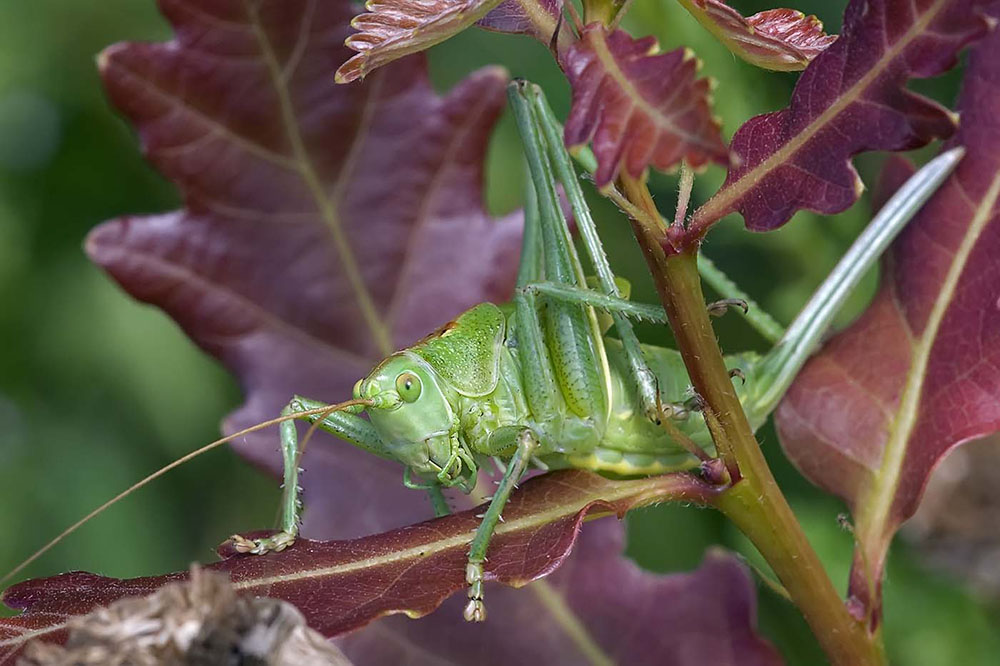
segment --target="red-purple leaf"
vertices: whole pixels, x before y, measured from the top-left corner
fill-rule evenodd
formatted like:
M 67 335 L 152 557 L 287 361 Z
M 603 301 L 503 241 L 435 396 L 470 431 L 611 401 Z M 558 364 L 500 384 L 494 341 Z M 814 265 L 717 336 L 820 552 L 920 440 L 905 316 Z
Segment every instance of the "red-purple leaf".
M 358 52 L 336 71 L 336 80 L 340 83 L 348 83 L 364 77 L 376 69 L 404 56 L 421 51 L 447 39 L 475 23 L 489 13 L 502 0 L 435 0 L 416 2 L 412 0 L 370 0 L 366 4 L 367 12 L 359 15 L 350 22 L 358 32 L 346 39 L 346 46 Z
M 860 548 L 852 578 L 852 592 L 878 616 L 877 594 L 888 544 L 900 524 L 914 513 L 931 470 L 950 448 L 1000 429 L 1000 129 L 1000 32 L 995 32 L 973 51 L 959 107 L 962 120 L 956 142 L 968 150 L 957 170 L 894 244 L 880 293 L 864 316 L 849 329 L 832 340 L 805 368 L 778 410 L 779 432 L 788 455 L 814 482 L 846 499 L 853 511 Z
M 406 663 L 412 666 L 437 666 L 443 662 L 459 664 L 564 664 L 611 663 L 638 666 L 762 666 L 782 663 L 776 651 L 754 632 L 756 609 L 753 587 L 743 566 L 718 550 L 710 550 L 701 566 L 693 573 L 664 576 L 647 573 L 616 555 L 622 552 L 621 529 L 611 520 L 585 526 L 571 558 L 554 574 L 521 590 L 502 588 L 490 590 L 488 600 L 490 615 L 485 626 L 455 627 L 464 601 L 459 594 L 446 602 L 438 612 L 416 623 L 400 617 L 388 618 L 344 639 L 341 645 L 346 653 L 358 656 L 358 664 Z M 433 651 L 414 653 L 413 644 L 433 645 Z M 554 607 L 570 611 L 556 620 L 550 609 Z
M 875 211 L 880 210 L 896 192 L 917 170 L 914 164 L 907 157 L 897 154 L 890 154 L 883 164 L 877 181 L 871 195 L 871 208 Z
M 807 67 L 795 88 L 789 108 L 753 118 L 742 126 L 732 140 L 733 165 L 721 190 L 695 213 L 693 224 L 700 230 L 735 210 L 742 214 L 749 229 L 764 231 L 782 226 L 797 210 L 804 208 L 829 215 L 843 211 L 855 202 L 864 187 L 850 161 L 858 153 L 875 150 L 905 150 L 924 145 L 932 139 L 948 136 L 954 131 L 955 117 L 941 106 L 904 88 L 909 79 L 935 76 L 955 65 L 957 51 L 984 32 L 986 23 L 979 11 L 992 0 L 852 0 L 846 11 L 842 35 Z
M 700 167 L 710 162 L 727 163 L 728 153 L 720 133 L 719 123 L 711 114 L 709 80 L 697 78 L 698 62 L 683 48 L 656 56 L 658 45 L 653 36 L 635 40 L 621 29 L 611 32 L 597 23 L 585 27 L 581 40 L 567 51 L 563 63 L 572 88 L 571 112 L 565 126 L 565 141 L 570 148 L 579 147 L 591 141 L 598 161 L 595 182 L 600 188 L 609 185 L 623 168 L 632 178 L 639 178 L 650 165 L 661 170 L 671 169 L 685 159 L 692 167 Z
M 559 17 L 562 7 L 562 0 L 504 0 L 482 19 L 478 22 L 479 26 L 492 31 L 533 36 L 546 45 L 550 44 L 557 25 L 560 29 L 560 45 L 572 41 L 573 36 L 571 30 L 565 22 L 560 25 Z
M 721 0 L 680 0 L 681 4 L 703 25 L 736 55 L 750 63 L 766 69 L 785 71 L 802 70 L 814 58 L 836 40 L 836 36 L 826 34 L 819 19 L 791 9 L 777 9 L 761 12 L 749 17 L 744 16 Z
M 584 654 L 587 647 L 626 658 L 627 663 L 726 664 L 777 664 L 775 651 L 754 634 L 754 606 L 751 586 L 745 572 L 730 558 L 713 554 L 696 574 L 662 577 L 645 574 L 619 557 L 621 545 L 616 532 L 597 534 L 573 566 L 547 584 L 521 594 L 544 597 L 542 605 L 560 604 L 587 624 L 575 633 L 566 628 L 549 636 Z M 240 593 L 283 599 L 299 607 L 311 627 L 330 637 L 345 633 L 386 614 L 405 613 L 413 618 L 433 611 L 446 596 L 465 587 L 464 568 L 469 544 L 479 521 L 475 510 L 352 541 L 315 542 L 302 539 L 286 551 L 265 556 L 234 556 L 206 568 L 227 573 Z M 585 516 L 624 512 L 633 507 L 665 499 L 706 502 L 714 491 L 689 474 L 678 474 L 633 481 L 611 481 L 589 472 L 565 471 L 531 479 L 513 496 L 491 547 L 485 576 L 518 587 L 554 571 L 570 553 Z M 30 637 L 57 640 L 69 619 L 127 596 L 145 596 L 169 582 L 186 579 L 187 573 L 123 580 L 79 572 L 22 583 L 6 591 L 2 601 L 26 613 L 0 622 L 0 664 L 8 663 Z M 522 626 L 524 606 L 501 597 L 488 622 L 500 622 L 503 627 Z M 395 651 L 376 636 L 359 637 L 347 652 L 366 654 L 369 663 L 386 663 L 375 656 Z M 440 632 L 446 623 L 455 634 L 465 630 L 457 612 L 450 618 L 441 615 L 427 630 Z M 423 622 L 401 630 L 426 640 Z M 630 611 L 639 597 L 650 616 Z M 452 652 L 467 642 L 453 636 L 447 651 Z M 545 615 L 534 613 L 529 624 L 543 627 Z M 609 610 L 591 608 L 597 598 L 613 606 Z M 509 636 L 491 627 L 489 632 L 497 642 Z M 484 629 L 479 629 L 467 640 L 483 639 Z M 575 662 L 570 651 L 564 661 Z
M 517 35 L 530 35 L 549 47 L 556 48 L 558 59 L 568 46 L 576 41 L 576 36 L 569 22 L 559 20 L 563 5 L 563 0 L 504 0 L 475 25 L 496 32 L 505 32 Z M 556 29 L 560 30 L 558 38 L 554 38 Z
M 246 403 L 225 425 L 230 432 L 274 416 L 294 393 L 335 402 L 350 397 L 353 383 L 388 353 L 417 339 L 478 301 L 509 299 L 516 269 L 521 224 L 489 220 L 482 203 L 483 160 L 491 129 L 505 102 L 505 73 L 491 68 L 472 75 L 441 100 L 431 90 L 421 55 L 382 69 L 361 85 L 337 86 L 331 74 L 350 52 L 342 45 L 353 9 L 347 2 L 212 0 L 163 0 L 160 5 L 177 30 L 177 40 L 164 44 L 131 44 L 112 47 L 100 59 L 111 100 L 137 125 L 147 156 L 183 192 L 185 210 L 149 218 L 125 218 L 102 225 L 88 238 L 87 252 L 134 296 L 164 308 L 199 345 L 220 359 L 239 377 L 248 395 Z M 329 438 L 317 438 L 306 454 L 307 535 L 342 538 L 375 532 L 430 517 L 429 505 L 401 486 L 401 468 Z M 279 469 L 276 433 L 268 432 L 236 444 L 240 452 L 259 464 Z M 367 499 L 345 508 L 345 497 Z

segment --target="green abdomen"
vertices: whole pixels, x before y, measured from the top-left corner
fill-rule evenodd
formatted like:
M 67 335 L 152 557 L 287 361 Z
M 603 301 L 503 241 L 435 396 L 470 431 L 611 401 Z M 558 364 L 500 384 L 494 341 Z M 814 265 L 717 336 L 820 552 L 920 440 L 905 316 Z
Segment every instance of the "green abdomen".
M 605 338 L 605 342 L 611 374 L 611 407 L 609 417 L 599 446 L 588 454 L 562 457 L 568 466 L 593 469 L 627 475 L 659 473 L 696 466 L 699 461 L 687 452 L 661 427 L 649 421 L 641 412 L 634 382 L 631 377 L 625 355 L 618 340 Z M 657 378 L 660 393 L 665 403 L 682 403 L 692 397 L 689 379 L 680 354 L 676 350 L 643 345 L 644 357 Z M 711 453 L 714 446 L 701 414 L 691 413 L 686 419 L 673 421 L 674 425 L 698 445 Z M 726 358 L 729 367 L 739 367 L 749 374 L 758 355 L 745 354 Z

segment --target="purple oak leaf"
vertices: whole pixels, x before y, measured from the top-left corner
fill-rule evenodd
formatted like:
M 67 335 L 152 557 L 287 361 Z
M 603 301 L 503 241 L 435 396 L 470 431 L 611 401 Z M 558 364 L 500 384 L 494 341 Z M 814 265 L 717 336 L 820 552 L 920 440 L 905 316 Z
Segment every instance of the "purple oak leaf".
M 642 571 L 632 563 L 616 556 L 622 552 L 621 528 L 611 520 L 585 526 L 571 558 L 554 574 L 519 591 L 500 587 L 490 592 L 488 624 L 456 629 L 453 619 L 460 614 L 464 600 L 457 596 L 445 602 L 441 610 L 417 624 L 396 616 L 345 638 L 341 645 L 348 655 L 359 651 L 371 660 L 360 664 L 408 663 L 412 666 L 436 666 L 441 663 L 507 664 L 513 663 L 566 665 L 592 663 L 685 666 L 769 666 L 782 663 L 778 653 L 753 630 L 756 624 L 755 590 L 744 566 L 720 550 L 710 550 L 699 568 L 690 574 L 657 575 Z M 414 653 L 413 644 L 432 644 L 435 651 Z
M 952 176 L 909 225 L 892 247 L 879 295 L 860 320 L 835 338 L 807 365 L 776 412 L 780 436 L 788 456 L 815 483 L 847 500 L 854 516 L 858 545 L 850 592 L 866 608 L 873 625 L 879 621 L 881 576 L 889 543 L 901 523 L 914 514 L 931 471 L 952 447 L 1000 430 L 1000 117 L 1000 32 L 995 31 L 972 52 L 959 107 L 962 121 L 954 144 L 966 147 L 966 157 Z M 903 173 L 888 176 L 897 182 Z
M 518 254 L 520 223 L 490 220 L 482 203 L 483 160 L 492 127 L 505 103 L 506 74 L 492 67 L 472 75 L 442 99 L 433 94 L 420 56 L 373 74 L 363 85 L 337 86 L 331 74 L 350 54 L 343 44 L 353 10 L 347 2 L 265 2 L 162 0 L 162 10 L 175 26 L 177 40 L 164 44 L 126 44 L 108 48 L 99 61 L 111 100 L 137 125 L 147 157 L 181 189 L 185 210 L 153 217 L 119 219 L 98 227 L 87 241 L 88 254 L 134 296 L 164 308 L 203 349 L 216 356 L 238 376 L 247 394 L 246 403 L 226 421 L 229 433 L 275 416 L 294 393 L 333 402 L 350 398 L 353 384 L 389 353 L 412 342 L 477 302 L 510 298 Z M 410 523 L 433 515 L 420 496 L 401 487 L 401 468 L 328 437 L 316 438 L 305 455 L 308 536 L 349 537 Z M 268 431 L 235 443 L 242 455 L 272 470 L 280 469 L 276 432 Z M 345 497 L 367 499 L 345 505 Z
M 731 212 L 740 212 L 750 230 L 765 231 L 783 226 L 799 208 L 833 215 L 854 204 L 863 187 L 850 158 L 868 150 L 908 150 L 953 133 L 956 117 L 940 105 L 905 88 L 908 79 L 936 76 L 952 67 L 961 48 L 983 34 L 987 23 L 980 10 L 993 0 L 853 0 L 847 7 L 842 35 L 807 67 L 796 86 L 788 109 L 751 118 L 732 139 L 733 165 L 721 190 L 694 214 L 692 225 L 700 231 Z
M 671 169 L 684 160 L 696 169 L 710 162 L 727 163 L 728 153 L 721 136 L 719 123 L 711 114 L 709 80 L 697 78 L 698 63 L 685 48 L 652 56 L 659 49 L 653 36 L 636 40 L 622 30 L 609 31 L 601 24 L 590 24 L 584 30 L 581 39 L 568 50 L 564 59 L 564 67 L 572 88 L 571 110 L 565 126 L 565 143 L 572 149 L 592 142 L 598 164 L 594 182 L 601 188 L 611 185 L 621 170 L 638 179 L 650 165 L 661 170 Z

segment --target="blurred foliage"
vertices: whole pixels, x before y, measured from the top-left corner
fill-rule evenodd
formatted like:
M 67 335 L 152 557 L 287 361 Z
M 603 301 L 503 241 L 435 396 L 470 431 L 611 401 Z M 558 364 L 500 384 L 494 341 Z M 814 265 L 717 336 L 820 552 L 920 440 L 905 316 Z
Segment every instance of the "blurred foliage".
M 177 204 L 176 194 L 140 159 L 135 136 L 104 100 L 93 59 L 102 48 L 119 40 L 163 40 L 170 35 L 152 0 L 106 0 L 96 4 L 66 0 L 0 1 L 0 307 L 0 529 L 4 534 L 0 565 L 3 572 L 87 511 L 139 478 L 216 437 L 221 417 L 239 402 L 239 388 L 223 370 L 188 342 L 176 325 L 157 310 L 135 304 L 86 261 L 80 248 L 86 232 L 100 221 L 117 215 L 168 210 Z M 211 548 L 230 533 L 270 524 L 278 496 L 275 482 L 261 476 L 227 450 L 209 455 L 167 476 L 102 516 L 26 571 L 32 577 L 81 568 L 120 577 L 184 569 L 192 559 L 211 559 Z M 918 564 L 913 554 L 900 544 L 891 553 L 886 586 L 886 636 L 893 664 L 994 663 L 1000 648 L 997 608 Z M 788 322 L 870 217 L 867 198 L 846 213 L 828 219 L 801 212 L 794 222 L 768 235 L 747 233 L 735 217 L 711 233 L 704 251 L 781 320 Z M 625 23 L 635 35 L 656 34 L 664 50 L 688 45 L 704 62 L 703 73 L 718 79 L 715 107 L 729 135 L 751 115 L 780 108 L 787 102 L 796 75 L 762 72 L 731 56 L 671 0 L 638 0 Z M 692 569 L 712 543 L 735 548 L 766 569 L 749 544 L 715 512 L 665 505 L 639 512 L 629 518 L 629 553 L 646 567 L 662 571 Z M 544 86 L 558 114 L 566 115 L 569 89 L 544 46 L 531 39 L 471 30 L 431 51 L 434 84 L 444 90 L 476 67 L 497 63 Z M 763 429 L 760 437 L 775 473 L 838 585 L 845 586 L 853 542 L 835 519 L 844 507 L 808 484 L 783 457 L 772 428 Z M 792 606 L 761 585 L 759 622 L 791 664 L 816 664 L 824 661 L 803 620 Z M 524 172 L 514 123 L 505 116 L 493 140 L 487 172 L 489 205 L 493 212 L 507 212 L 519 206 Z M 624 219 L 604 201 L 595 199 L 595 210 L 613 261 L 634 284 L 636 300 L 655 301 L 651 283 Z M 718 319 L 720 338 L 727 351 L 763 347 L 763 341 L 736 317 Z M 796 7 L 821 18 L 836 33 L 845 0 L 800 0 Z M 913 86 L 946 103 L 953 101 L 960 78 L 958 73 Z M 697 179 L 694 202 L 704 201 L 720 185 L 725 172 L 713 167 Z M 870 276 L 841 317 L 844 323 L 857 314 L 874 292 L 876 275 Z M 653 191 L 664 210 L 672 206 L 675 177 L 654 176 Z M 873 186 L 881 158 L 869 156 L 857 160 L 865 182 Z M 669 332 L 646 325 L 639 332 L 649 342 L 669 344 Z M 769 2 L 732 2 L 746 14 L 770 8 Z

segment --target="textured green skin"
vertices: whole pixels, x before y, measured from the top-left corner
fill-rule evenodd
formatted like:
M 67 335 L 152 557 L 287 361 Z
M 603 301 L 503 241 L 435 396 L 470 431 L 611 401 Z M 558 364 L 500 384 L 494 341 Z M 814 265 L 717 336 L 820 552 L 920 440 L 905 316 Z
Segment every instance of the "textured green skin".
M 375 399 L 391 407 L 368 410 L 371 421 L 388 452 L 430 482 L 456 457 L 455 446 L 480 466 L 483 456 L 507 457 L 514 452 L 513 434 L 529 427 L 541 442 L 535 458 L 550 468 L 578 467 L 622 474 L 651 474 L 697 466 L 701 462 L 643 414 L 621 345 L 615 338 L 600 338 L 595 352 L 607 360 L 607 377 L 597 375 L 607 409 L 581 417 L 569 404 L 573 397 L 564 385 L 574 378 L 558 379 L 560 409 L 554 418 L 536 419 L 526 403 L 517 339 L 517 323 L 513 309 L 483 302 L 412 347 L 390 356 L 357 385 L 356 397 Z M 679 403 L 691 397 L 683 361 L 676 350 L 643 345 L 644 356 L 657 378 L 663 403 Z M 711 439 L 702 417 L 696 413 L 676 423 L 678 429 L 711 454 Z M 419 376 L 423 386 L 420 397 L 410 404 L 400 400 L 395 388 L 398 375 L 409 371 Z M 730 367 L 742 369 L 748 378 L 747 386 L 754 386 L 752 372 L 759 355 L 749 354 L 729 357 Z M 475 472 L 467 465 L 450 476 L 454 482 Z M 753 410 L 739 379 L 736 387 L 755 421 Z

